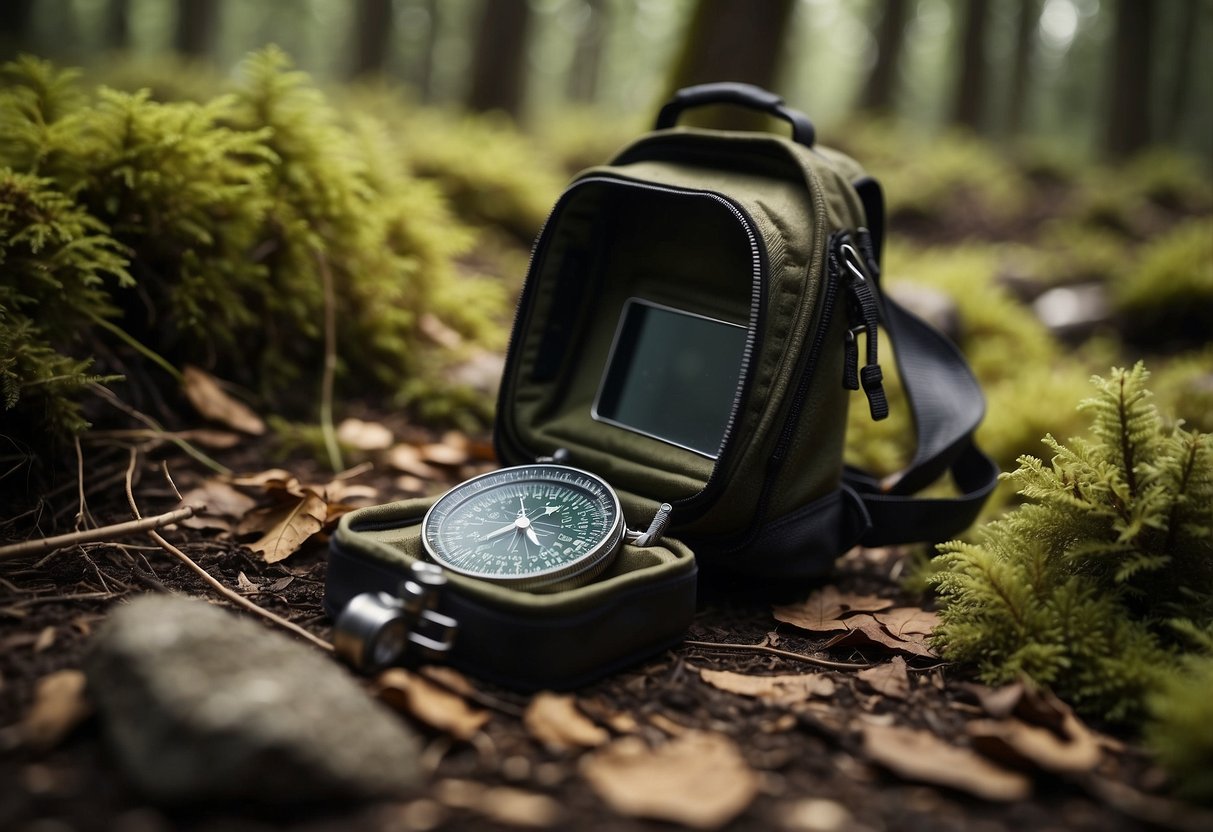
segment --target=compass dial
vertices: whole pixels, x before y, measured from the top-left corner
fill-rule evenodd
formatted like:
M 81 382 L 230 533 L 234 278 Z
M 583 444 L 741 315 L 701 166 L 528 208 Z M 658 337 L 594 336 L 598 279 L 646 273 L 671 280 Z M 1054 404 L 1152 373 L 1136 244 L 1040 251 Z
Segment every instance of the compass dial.
M 596 475 L 563 465 L 537 464 L 505 468 L 476 477 L 455 487 L 433 505 L 423 520 L 423 542 L 428 555 L 450 571 L 527 590 L 555 591 L 587 582 L 601 572 L 618 551 L 624 537 L 624 525 L 618 497 L 608 484 Z

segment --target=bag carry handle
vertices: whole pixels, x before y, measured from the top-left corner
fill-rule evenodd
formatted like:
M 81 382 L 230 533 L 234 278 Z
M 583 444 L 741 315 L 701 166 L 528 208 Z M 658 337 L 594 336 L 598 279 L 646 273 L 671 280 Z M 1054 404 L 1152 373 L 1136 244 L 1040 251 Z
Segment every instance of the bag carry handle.
M 669 129 L 675 126 L 680 115 L 687 109 L 717 104 L 729 104 L 763 112 L 791 123 L 793 140 L 810 149 L 815 143 L 815 128 L 807 116 L 796 110 L 787 107 L 782 97 L 754 85 L 735 82 L 715 82 L 688 87 L 678 90 L 661 109 L 656 120 L 656 129 Z

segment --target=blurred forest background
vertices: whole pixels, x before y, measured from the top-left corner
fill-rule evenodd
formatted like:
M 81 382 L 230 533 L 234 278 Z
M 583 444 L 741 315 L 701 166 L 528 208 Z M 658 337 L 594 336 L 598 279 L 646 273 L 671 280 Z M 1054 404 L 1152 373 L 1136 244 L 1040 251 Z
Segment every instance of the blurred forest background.
M 480 110 L 501 109 L 533 126 L 571 107 L 592 107 L 610 121 L 639 117 L 642 122 L 674 85 L 711 80 L 745 80 L 777 90 L 828 129 L 856 111 L 882 112 L 926 131 L 954 123 L 993 137 L 1044 137 L 1072 148 L 1124 155 L 1155 143 L 1180 148 L 1213 163 L 1213 29 L 1213 2 L 1200 0 L 630 0 L 8 0 L 0 8 L 0 57 L 26 51 L 69 64 L 96 66 L 119 54 L 147 58 L 174 53 L 228 74 L 248 52 L 271 42 L 282 47 L 299 67 L 325 83 L 379 76 L 405 86 L 418 101 Z

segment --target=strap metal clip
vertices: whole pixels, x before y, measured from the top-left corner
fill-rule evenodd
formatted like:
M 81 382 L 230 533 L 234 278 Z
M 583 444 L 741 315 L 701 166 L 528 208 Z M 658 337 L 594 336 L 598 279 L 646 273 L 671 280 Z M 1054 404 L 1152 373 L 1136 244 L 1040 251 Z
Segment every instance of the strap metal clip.
M 447 578 L 440 566 L 418 560 L 411 567 L 409 577 L 400 582 L 395 595 L 385 592 L 362 593 L 352 598 L 335 620 L 333 638 L 335 653 L 359 672 L 369 673 L 413 658 L 440 659 L 451 650 L 459 624 L 454 618 L 435 611 L 441 591 L 447 585 Z

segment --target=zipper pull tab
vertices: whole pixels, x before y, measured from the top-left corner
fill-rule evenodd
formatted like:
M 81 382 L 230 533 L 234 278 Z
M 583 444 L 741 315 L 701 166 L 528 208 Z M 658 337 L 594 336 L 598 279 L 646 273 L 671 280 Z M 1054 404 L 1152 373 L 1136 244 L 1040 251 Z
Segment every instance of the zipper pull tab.
M 846 242 L 839 248 L 846 269 L 843 273 L 848 288 L 850 318 L 857 324 L 848 333 L 848 343 L 846 357 L 844 361 L 844 385 L 851 381 L 849 363 L 854 352 L 854 363 L 858 363 L 858 349 L 855 341 L 860 330 L 866 333 L 866 364 L 859 372 L 859 384 L 848 389 L 855 389 L 861 386 L 867 398 L 872 419 L 878 421 L 887 417 L 889 412 L 886 393 L 883 388 L 883 374 L 878 362 L 878 335 L 879 313 L 874 292 L 863 270 L 863 259 L 855 247 Z
M 852 390 L 860 389 L 858 361 L 858 334 L 864 330 L 864 326 L 854 326 L 847 329 L 844 350 L 843 385 L 845 389 Z

